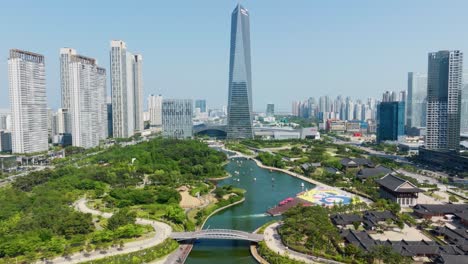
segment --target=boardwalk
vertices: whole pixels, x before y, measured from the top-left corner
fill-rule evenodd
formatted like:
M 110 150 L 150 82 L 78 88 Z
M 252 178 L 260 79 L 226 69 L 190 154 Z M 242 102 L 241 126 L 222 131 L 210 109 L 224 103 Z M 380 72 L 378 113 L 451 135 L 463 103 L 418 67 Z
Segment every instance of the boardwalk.
M 190 232 L 174 232 L 169 236 L 172 238 L 179 241 L 187 240 L 200 239 L 213 239 L 234 240 L 243 240 L 255 242 L 263 241 L 263 235 L 259 234 L 250 233 L 243 231 L 224 229 L 208 229 L 204 230 Z

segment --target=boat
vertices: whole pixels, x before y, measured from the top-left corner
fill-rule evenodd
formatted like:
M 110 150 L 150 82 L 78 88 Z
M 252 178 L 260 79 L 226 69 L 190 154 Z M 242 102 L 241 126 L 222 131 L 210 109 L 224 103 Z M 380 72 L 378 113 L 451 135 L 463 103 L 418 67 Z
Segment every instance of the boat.
M 256 181 L 256 178 L 253 178 L 254 181 Z
M 304 187 L 304 183 L 302 181 L 301 186 L 302 187 Z

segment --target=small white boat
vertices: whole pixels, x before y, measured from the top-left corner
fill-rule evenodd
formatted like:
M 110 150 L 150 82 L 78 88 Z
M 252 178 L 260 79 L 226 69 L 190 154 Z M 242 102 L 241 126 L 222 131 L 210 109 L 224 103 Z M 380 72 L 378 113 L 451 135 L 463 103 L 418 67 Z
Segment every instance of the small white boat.
M 254 181 L 256 181 L 256 178 L 253 178 Z
M 304 187 L 304 183 L 302 181 L 301 186 L 302 187 Z

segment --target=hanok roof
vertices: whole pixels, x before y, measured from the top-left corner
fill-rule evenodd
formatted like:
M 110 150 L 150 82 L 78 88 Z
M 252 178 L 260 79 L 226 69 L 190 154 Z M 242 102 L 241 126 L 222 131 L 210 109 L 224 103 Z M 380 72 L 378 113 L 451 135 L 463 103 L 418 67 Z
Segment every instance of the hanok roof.
M 373 162 L 371 160 L 364 158 L 354 158 L 353 161 L 357 163 L 360 166 L 374 167 L 375 166 Z
M 468 256 L 466 255 L 450 255 L 442 254 L 436 259 L 435 263 L 442 264 L 464 264 L 468 263 Z
M 392 170 L 383 166 L 376 166 L 378 167 L 370 168 L 364 168 L 360 170 L 359 171 L 356 176 L 360 179 L 366 179 L 370 177 L 378 176 L 382 176 L 392 172 Z
M 421 215 L 434 215 L 451 214 L 455 214 L 459 213 L 468 212 L 468 204 L 417 204 L 414 208 L 415 212 Z
M 357 167 L 358 165 L 355 161 L 349 158 L 344 158 L 340 160 L 341 165 L 342 165 L 346 167 Z
M 325 169 L 328 173 L 335 174 L 339 172 L 339 170 L 335 168 L 331 167 L 326 167 Z
M 336 214 L 338 215 L 333 215 L 331 218 L 332 222 L 336 225 L 347 225 L 352 224 L 355 222 L 362 222 L 363 220 L 363 219 L 360 215 L 354 214 Z
M 420 189 L 416 186 L 410 182 L 394 175 L 392 174 L 388 174 L 375 182 L 379 183 L 378 184 L 387 189 L 393 192 L 402 193 L 414 193 L 420 192 L 424 191 Z

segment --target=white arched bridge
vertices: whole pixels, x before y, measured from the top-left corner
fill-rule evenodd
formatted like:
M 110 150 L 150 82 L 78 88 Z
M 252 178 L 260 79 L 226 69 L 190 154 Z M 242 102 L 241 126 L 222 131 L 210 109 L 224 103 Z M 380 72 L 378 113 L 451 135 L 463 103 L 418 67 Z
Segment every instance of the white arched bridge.
M 226 229 L 208 229 L 204 230 L 190 232 L 175 232 L 171 233 L 170 237 L 178 241 L 198 239 L 212 239 L 233 240 L 242 240 L 256 242 L 262 241 L 265 237 L 261 234 L 256 234 L 243 231 Z

